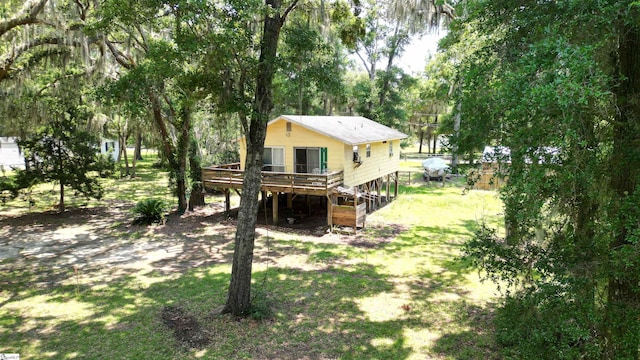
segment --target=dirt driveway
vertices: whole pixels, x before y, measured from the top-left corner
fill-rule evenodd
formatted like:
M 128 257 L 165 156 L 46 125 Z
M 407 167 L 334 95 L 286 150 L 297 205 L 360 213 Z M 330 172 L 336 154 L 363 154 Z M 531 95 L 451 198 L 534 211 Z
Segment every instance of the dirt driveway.
M 165 225 L 139 226 L 131 225 L 130 205 L 115 203 L 108 207 L 70 210 L 63 214 L 53 213 L 42 213 L 0 217 L 0 270 L 5 274 L 15 271 L 28 272 L 40 281 L 55 283 L 60 277 L 67 278 L 69 272 L 81 271 L 85 276 L 99 277 L 128 274 L 145 269 L 165 272 L 182 271 L 186 269 L 226 260 L 234 232 L 234 223 L 220 213 L 218 206 L 209 206 L 182 216 L 171 216 Z M 12 281 L 10 276 L 1 281 Z
M 80 271 L 85 278 L 90 277 L 93 283 L 139 272 L 181 273 L 191 268 L 230 261 L 233 249 L 233 239 L 235 232 L 235 219 L 227 217 L 224 213 L 221 204 L 211 204 L 182 216 L 171 215 L 165 225 L 139 226 L 131 225 L 130 204 L 114 203 L 107 207 L 71 210 L 64 213 L 38 213 L 16 216 L 0 215 L 0 271 L 3 275 L 0 279 L 0 288 L 19 280 L 30 285 L 53 286 Z M 291 227 L 258 227 L 256 256 L 260 256 L 260 238 L 278 231 L 278 238 L 331 243 L 349 243 L 362 246 L 365 241 L 361 235 L 352 236 L 329 234 L 321 223 L 296 224 L 297 228 Z

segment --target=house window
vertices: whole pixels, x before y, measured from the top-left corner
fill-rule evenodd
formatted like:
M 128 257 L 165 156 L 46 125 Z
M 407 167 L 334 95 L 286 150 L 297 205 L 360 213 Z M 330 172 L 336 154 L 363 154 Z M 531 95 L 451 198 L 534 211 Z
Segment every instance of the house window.
M 389 141 L 389 155 L 390 157 L 393 156 L 393 141 Z
M 369 158 L 371 157 L 371 144 L 367 144 L 366 147 L 366 157 Z
M 263 171 L 280 172 L 285 172 L 284 147 L 265 147 L 263 155 Z
M 359 149 L 358 145 L 354 145 L 353 148 L 353 161 L 358 163 L 361 162 L 360 154 L 359 153 Z
M 292 126 L 291 122 L 286 122 L 286 132 L 291 132 L 292 130 Z
M 295 160 L 294 158 L 295 166 L 295 173 L 310 173 L 321 174 L 321 163 L 320 148 L 294 148 Z

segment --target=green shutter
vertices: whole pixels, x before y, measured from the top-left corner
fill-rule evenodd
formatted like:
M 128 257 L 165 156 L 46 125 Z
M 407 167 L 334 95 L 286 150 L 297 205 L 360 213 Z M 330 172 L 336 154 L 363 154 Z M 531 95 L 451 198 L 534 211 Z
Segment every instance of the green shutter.
M 320 149 L 320 167 L 321 173 L 325 173 L 327 170 L 327 161 L 328 157 L 327 152 L 327 148 L 325 147 L 321 148 Z

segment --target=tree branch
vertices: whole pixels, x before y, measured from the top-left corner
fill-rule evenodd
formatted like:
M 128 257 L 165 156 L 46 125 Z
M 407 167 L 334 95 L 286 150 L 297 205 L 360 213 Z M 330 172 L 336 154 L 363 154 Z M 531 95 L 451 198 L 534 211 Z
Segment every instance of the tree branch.
M 35 24 L 41 22 L 36 18 L 44 8 L 45 5 L 48 0 L 32 0 L 25 3 L 23 7 L 16 16 L 8 20 L 0 22 L 0 37 L 12 29 L 19 26 L 30 24 Z
M 144 50 L 145 52 L 148 51 L 148 45 L 147 47 L 148 41 L 148 39 L 146 35 L 142 29 L 140 25 L 141 24 L 136 24 L 136 29 L 139 33 L 142 39 L 141 41 L 138 41 L 136 37 L 134 37 L 138 43 Z
M 372 69 L 364 58 L 357 49 L 355 52 L 358 57 L 361 61 L 363 65 L 367 71 L 368 74 L 370 79 L 373 79 L 374 75 L 372 73 Z
M 78 46 L 82 46 L 82 43 L 77 41 L 69 41 L 63 38 L 39 38 L 25 43 L 13 49 L 10 54 L 8 54 L 2 58 L 0 58 L 0 82 L 7 78 L 11 67 L 19 57 L 31 49 L 45 45 L 57 45 Z
M 298 0 L 294 0 L 290 5 L 284 12 L 280 19 L 281 24 L 284 24 L 285 21 L 290 12 L 297 6 Z
M 125 54 L 116 48 L 111 41 L 105 39 L 105 43 L 114 57 L 117 63 L 123 67 L 127 69 L 132 69 L 135 65 L 135 61 L 129 56 Z
M 80 73 L 68 74 L 55 78 L 54 80 L 43 87 L 36 93 L 40 95 L 45 91 L 50 88 L 54 87 L 60 82 L 67 79 L 74 78 L 78 78 L 86 75 L 85 71 Z

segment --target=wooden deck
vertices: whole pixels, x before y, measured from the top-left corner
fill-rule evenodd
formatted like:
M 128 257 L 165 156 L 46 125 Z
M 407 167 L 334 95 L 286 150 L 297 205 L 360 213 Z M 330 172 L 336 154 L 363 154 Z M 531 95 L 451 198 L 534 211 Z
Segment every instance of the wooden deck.
M 332 194 L 334 189 L 343 183 L 343 172 L 341 171 L 325 174 L 289 173 L 271 172 L 262 171 L 262 191 L 285 193 L 305 194 L 319 196 L 324 196 Z M 203 182 L 205 188 L 210 189 L 214 188 L 221 189 L 241 189 L 243 183 L 244 171 L 240 169 L 240 163 L 238 163 L 207 167 L 202 168 Z
M 338 206 L 338 196 L 344 197 L 349 195 L 339 191 L 339 187 L 343 185 L 344 173 L 340 171 L 324 174 L 292 173 L 271 172 L 263 171 L 261 189 L 264 198 L 269 191 L 274 198 L 278 198 L 279 194 L 287 194 L 287 208 L 291 208 L 293 198 L 297 195 L 303 195 L 320 196 L 327 199 L 327 223 L 331 229 L 334 224 L 352 227 L 354 231 L 359 227 L 364 227 L 367 212 L 372 211 L 379 206 L 383 195 L 383 178 L 368 182 L 357 187 L 352 196 L 354 205 L 346 206 Z M 202 168 L 203 184 L 206 189 L 217 189 L 225 192 L 225 210 L 230 211 L 230 189 L 241 190 L 243 185 L 244 171 L 240 169 L 240 163 L 221 165 Z M 386 200 L 390 200 L 390 184 L 392 177 L 395 184 L 395 197 L 398 197 L 398 172 L 386 175 Z M 279 211 L 278 206 L 279 201 L 272 201 L 272 214 L 273 224 L 278 224 L 279 220 L 278 215 Z M 357 188 L 362 188 L 364 203 L 357 203 L 360 196 Z

